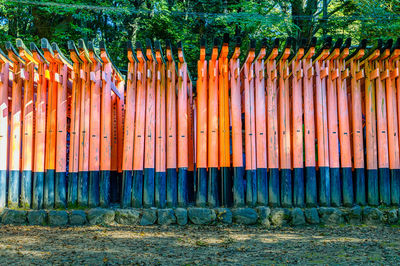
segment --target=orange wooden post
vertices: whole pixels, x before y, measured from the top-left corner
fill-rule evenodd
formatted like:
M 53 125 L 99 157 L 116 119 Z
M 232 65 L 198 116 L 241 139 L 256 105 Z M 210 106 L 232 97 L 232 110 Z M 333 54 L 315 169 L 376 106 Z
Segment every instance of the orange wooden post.
M 374 77 L 372 72 L 374 68 L 372 61 L 376 59 L 380 54 L 380 49 L 382 45 L 382 40 L 378 40 L 377 46 L 371 49 L 369 54 L 365 55 L 361 60 L 361 65 L 364 65 L 365 79 L 365 105 L 366 127 L 366 146 L 367 186 L 367 197 L 369 205 L 379 205 L 378 179 L 378 158 L 377 149 L 376 114 L 375 82 L 374 80 L 378 76 Z
M 135 127 L 136 91 L 136 82 L 137 74 L 136 76 L 138 61 L 131 41 L 127 42 L 128 54 L 128 61 L 129 59 L 128 68 L 127 78 L 126 99 L 125 118 L 124 127 L 124 143 L 122 165 L 123 176 L 122 177 L 121 203 L 121 207 L 127 207 L 131 206 L 132 179 L 133 167 L 134 138 Z
M 67 203 L 67 183 L 66 181 L 67 175 L 66 171 L 67 157 L 67 90 L 68 74 L 72 69 L 72 64 L 62 53 L 58 47 L 57 44 L 53 43 L 52 48 L 54 52 L 54 57 L 58 67 L 57 76 L 55 73 L 55 80 L 57 84 L 56 119 L 57 128 L 56 139 L 57 142 L 56 147 L 56 157 L 55 180 L 55 208 L 65 208 Z
M 268 52 L 266 54 L 265 64 L 266 70 L 266 87 L 267 125 L 267 134 L 268 168 L 268 195 L 269 197 L 268 202 L 270 206 L 278 206 L 280 202 L 279 195 L 279 145 L 278 122 L 278 75 L 276 61 L 278 55 L 279 39 L 276 38 Z
M 304 44 L 302 41 L 296 53 L 290 61 L 289 64 L 292 70 L 292 135 L 293 177 L 293 206 L 304 206 L 304 171 L 303 166 L 304 168 L 303 125 L 303 106 L 302 85 L 301 80 L 304 74 L 301 64 L 301 60 L 304 55 Z M 282 206 L 288 206 L 286 202 L 282 202 Z
M 188 203 L 189 204 L 195 203 L 195 172 L 194 139 L 195 138 L 194 133 L 194 122 L 195 124 L 194 115 L 194 104 L 193 85 L 191 77 L 189 71 L 188 74 L 187 82 L 188 96 L 187 102 L 188 110 L 188 171 L 187 175 Z
M 137 91 L 136 102 L 137 100 L 136 108 L 135 129 L 134 152 L 133 181 L 132 182 L 133 186 L 132 193 L 132 207 L 142 207 L 143 187 L 143 177 L 144 155 L 145 126 L 146 106 L 146 63 L 147 59 L 145 55 L 142 50 L 142 46 L 140 42 L 136 42 L 136 51 L 137 57 L 139 61 L 137 72 Z
M 336 80 L 339 76 L 339 71 L 336 58 L 340 56 L 340 48 L 342 44 L 343 40 L 339 38 L 331 49 L 330 54 L 326 59 L 328 69 L 327 88 L 328 123 L 329 154 L 330 166 L 330 175 L 331 197 L 331 205 L 336 206 L 340 206 L 341 202 L 340 170 L 339 155 L 338 120 L 337 97 L 337 85 Z
M 317 190 L 316 167 L 315 148 L 316 144 L 315 137 L 315 123 L 314 100 L 314 88 L 313 84 L 315 72 L 312 62 L 312 58 L 315 52 L 316 38 L 312 38 L 307 50 L 302 60 L 303 78 L 302 83 L 303 81 L 304 109 L 304 128 L 305 172 L 305 202 L 308 207 L 313 207 L 317 206 Z
M 9 73 L 12 73 L 11 70 L 14 66 L 12 61 L 0 49 L 0 150 L 4 151 L 0 154 L 0 208 L 4 208 L 6 205 L 7 186 L 8 158 L 8 141 L 9 143 L 8 129 L 9 125 L 8 121 L 8 117 L 9 109 L 8 111 L 9 102 L 8 97 L 9 85 L 8 87 L 9 79 Z
M 221 190 L 220 199 L 221 197 L 221 206 L 227 207 L 232 205 L 232 182 L 230 172 L 230 134 L 229 111 L 229 74 L 228 70 L 229 64 L 228 56 L 229 48 L 229 35 L 224 33 L 223 42 L 218 61 L 219 76 L 218 83 L 219 87 L 218 92 L 219 124 L 219 158 Z
M 8 196 L 8 207 L 15 208 L 19 206 L 19 198 L 20 176 L 21 166 L 20 162 L 21 152 L 21 116 L 22 110 L 21 106 L 22 92 L 22 84 L 23 80 L 20 73 L 23 67 L 24 61 L 17 53 L 10 42 L 6 42 L 6 48 L 8 52 L 8 56 L 13 62 L 13 72 L 10 74 L 12 82 L 11 119 L 11 123 L 9 161 L 9 173 Z
M 256 195 L 258 205 L 267 205 L 268 201 L 268 191 L 267 168 L 268 163 L 267 158 L 267 134 L 266 99 L 265 76 L 264 58 L 266 54 L 266 48 L 267 42 L 265 38 L 262 42 L 262 46 L 259 53 L 254 60 L 254 73 L 255 71 L 254 84 L 255 88 L 254 95 L 255 100 L 254 104 L 255 112 L 255 128 L 256 132 L 255 141 L 256 145 L 255 149 L 256 155 L 256 167 L 257 197 Z
M 242 124 L 241 101 L 240 72 L 240 61 L 239 57 L 240 53 L 241 39 L 237 37 L 235 48 L 229 63 L 230 75 L 231 111 L 232 135 L 232 155 L 233 177 L 233 205 L 236 207 L 244 206 L 244 179 L 243 155 Z M 199 90 L 197 92 L 198 101 L 200 100 Z M 200 150 L 198 150 L 198 156 L 202 155 L 201 154 Z M 200 135 L 196 141 L 200 142 Z M 202 124 L 198 121 L 199 126 Z M 200 112 L 199 107 L 197 112 Z
M 364 55 L 367 41 L 365 39 L 360 42 L 358 47 L 347 59 L 346 65 L 348 64 L 350 68 L 351 82 L 350 81 L 351 91 L 351 111 L 352 133 L 352 139 L 354 174 L 355 175 L 354 180 L 354 187 L 355 196 L 354 194 L 355 203 L 361 205 L 366 205 L 366 186 L 365 179 L 364 148 L 362 104 L 361 84 L 361 80 L 364 76 L 364 71 L 360 67 L 360 60 Z
M 23 208 L 30 208 L 32 199 L 32 176 L 33 154 L 33 128 L 34 106 L 34 82 L 35 66 L 37 63 L 32 54 L 25 45 L 21 39 L 16 39 L 16 45 L 19 51 L 19 56 L 25 61 L 25 65 L 23 69 L 21 69 L 21 77 L 24 81 L 23 109 L 22 136 L 22 154 L 21 189 L 20 203 Z
M 294 39 L 289 37 L 287 40 L 282 52 L 276 58 L 279 75 L 278 88 L 278 95 L 279 103 L 278 101 L 279 133 L 279 144 L 280 178 L 280 190 L 278 196 L 278 204 L 282 203 L 284 205 L 289 207 L 292 203 L 292 183 L 291 154 L 290 115 L 290 97 L 289 74 L 288 59 L 290 55 L 290 49 Z
M 330 180 L 329 157 L 328 121 L 327 116 L 327 97 L 326 93 L 328 74 L 328 68 L 327 63 L 325 60 L 329 55 L 332 40 L 331 37 L 327 37 L 320 49 L 315 55 L 313 59 L 313 64 L 315 72 L 315 109 L 316 121 L 317 143 L 318 149 L 317 153 L 318 163 L 318 203 L 322 206 L 330 206 Z
M 378 166 L 379 186 L 380 204 L 390 205 L 391 201 L 390 192 L 390 182 L 389 159 L 388 134 L 387 106 L 386 87 L 386 78 L 388 77 L 387 70 L 385 74 L 385 61 L 390 55 L 390 51 L 393 41 L 392 39 L 389 39 L 384 47 L 382 47 L 380 56 L 375 60 L 374 65 L 375 69 L 378 71 L 376 81 L 376 97 L 377 131 L 378 157 Z
M 83 62 L 80 58 L 79 54 L 73 41 L 69 41 L 68 46 L 70 53 L 71 60 L 74 62 L 73 67 L 72 78 L 71 76 L 73 82 L 72 86 L 71 109 L 70 139 L 69 150 L 69 162 L 68 185 L 68 192 L 67 203 L 71 206 L 75 206 L 78 202 L 78 182 L 79 160 L 79 145 L 80 129 L 79 131 L 80 123 L 80 117 L 82 81 L 80 77 L 80 72 Z
M 352 206 L 354 201 L 353 188 L 352 165 L 351 147 L 350 132 L 349 111 L 347 83 L 346 79 L 349 77 L 349 70 L 345 66 L 345 61 L 349 53 L 349 49 L 351 42 L 351 38 L 348 38 L 342 46 L 339 57 L 337 59 L 338 72 L 339 76 L 336 80 L 337 83 L 338 103 L 339 135 L 340 147 L 341 179 L 343 206 Z
M 117 127 L 117 172 L 113 175 L 110 176 L 110 201 L 115 203 L 120 200 L 119 194 L 121 194 L 122 182 L 122 165 L 123 151 L 124 125 L 124 117 L 125 99 L 124 95 L 125 87 L 125 82 L 126 76 L 122 75 L 114 64 L 114 68 L 115 86 L 113 91 L 117 96 L 117 121 L 116 119 Z
M 177 150 L 176 133 L 177 135 L 176 128 L 177 128 L 176 121 L 177 116 L 176 113 L 176 67 L 175 62 L 173 56 L 171 43 L 167 40 L 166 51 L 166 55 L 168 60 L 167 65 L 166 95 L 166 130 L 167 140 L 166 145 L 167 159 L 166 157 L 167 165 L 166 164 L 167 171 L 167 193 L 166 198 L 168 207 L 173 207 L 177 205 L 177 157 L 176 148 Z
M 161 45 L 159 41 L 155 41 L 156 58 L 157 62 L 156 71 L 156 104 L 155 109 L 156 113 L 155 118 L 156 126 L 155 130 L 156 142 L 155 175 L 155 205 L 160 208 L 165 208 L 166 204 L 166 132 L 166 79 L 165 81 L 166 63 L 162 51 Z
M 196 118 L 197 126 L 196 153 L 197 179 L 197 186 L 196 205 L 201 207 L 205 207 L 207 200 L 207 98 L 207 60 L 205 59 L 206 55 L 206 40 L 201 38 L 200 51 L 200 58 L 197 63 L 197 71 L 198 75 L 197 82 L 197 98 L 196 102 L 197 106 L 197 120 Z
M 208 68 L 209 77 L 208 86 L 208 147 L 207 151 L 208 155 L 207 161 L 208 165 L 208 196 L 207 200 L 209 206 L 218 206 L 219 192 L 218 174 L 219 160 L 218 129 L 218 89 L 219 81 L 218 83 L 219 74 L 218 67 L 219 63 L 218 58 L 218 40 L 215 38 L 211 58 L 209 61 Z
M 188 125 L 187 118 L 188 120 L 187 91 L 188 93 L 187 86 L 188 73 L 187 64 L 185 60 L 184 55 L 182 43 L 178 43 L 178 56 L 179 60 L 178 65 L 178 84 L 177 93 L 178 91 L 177 100 L 177 120 L 178 124 L 177 129 L 177 152 L 178 158 L 177 162 L 178 170 L 178 206 L 185 206 L 188 200 L 187 187 L 188 154 Z
M 78 185 L 78 204 L 82 206 L 88 206 L 88 192 L 89 170 L 89 149 L 90 117 L 90 65 L 92 64 L 84 41 L 81 38 L 78 42 L 78 46 L 79 52 L 80 57 L 83 62 L 79 77 L 82 79 L 82 87 L 80 101 L 80 123 L 79 130 L 80 128 L 79 149 L 79 162 Z
M 256 150 L 255 127 L 254 93 L 255 86 L 254 77 L 254 65 L 253 61 L 255 57 L 255 40 L 250 40 L 250 49 L 241 70 L 243 77 L 244 102 L 245 120 L 245 162 L 246 184 L 246 205 L 252 206 L 256 204 L 257 200 L 256 166 Z
M 395 62 L 398 62 L 400 53 L 400 38 L 398 38 L 396 42 L 391 49 L 391 53 L 389 57 L 385 63 L 385 72 L 387 73 L 386 82 L 387 108 L 388 131 L 389 153 L 389 164 L 391 175 L 391 179 L 390 181 L 391 185 L 390 189 L 391 193 L 391 205 L 399 205 L 400 201 L 400 173 L 399 144 L 398 116 L 397 109 L 399 104 L 396 97 L 396 91 L 400 88 L 396 88 L 396 78 L 398 79 L 399 74 L 399 70 Z
M 155 164 L 155 123 L 156 87 L 156 77 L 157 79 L 156 69 L 157 61 L 152 46 L 150 39 L 146 39 L 146 56 L 148 60 L 147 66 L 146 93 L 146 115 L 145 138 L 145 145 L 143 181 L 143 203 L 144 207 L 149 207 L 154 206 L 154 196 Z
M 123 102 L 123 88 L 116 88 L 114 74 L 119 80 L 123 79 L 111 60 L 106 48 L 105 41 L 100 41 L 100 56 L 103 62 L 102 67 L 102 85 L 100 109 L 101 109 L 100 114 L 101 121 L 100 130 L 100 176 L 99 185 L 100 189 L 99 194 L 99 202 L 101 206 L 108 206 L 110 202 L 110 181 L 112 173 L 114 174 L 114 179 L 118 169 L 118 165 L 122 160 L 118 154 L 122 154 L 122 147 L 118 147 L 123 143 L 118 143 L 118 137 L 122 140 L 122 131 L 119 125 L 122 124 L 122 116 L 117 98 L 122 98 Z

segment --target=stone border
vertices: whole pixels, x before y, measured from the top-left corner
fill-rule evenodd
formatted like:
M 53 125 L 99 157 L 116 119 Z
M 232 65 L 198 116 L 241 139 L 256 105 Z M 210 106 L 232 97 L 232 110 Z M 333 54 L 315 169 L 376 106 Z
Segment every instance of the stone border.
M 226 224 L 259 225 L 266 227 L 295 226 L 326 224 L 361 224 L 380 225 L 400 223 L 399 217 L 400 213 L 400 209 L 382 209 L 370 207 L 363 207 L 357 206 L 350 208 L 339 208 L 327 207 L 307 208 L 303 209 L 299 208 L 271 208 L 262 206 L 254 208 L 214 208 L 216 209 L 194 207 L 170 209 L 158 209 L 154 208 L 146 209 L 107 209 L 97 208 L 85 210 L 24 210 L 4 209 L 0 214 L 2 224 L 25 225 L 73 226 L 92 225 L 140 225 L 144 226 L 156 224 L 161 225 L 169 225 L 173 224 L 184 225 L 190 224 L 201 225 Z

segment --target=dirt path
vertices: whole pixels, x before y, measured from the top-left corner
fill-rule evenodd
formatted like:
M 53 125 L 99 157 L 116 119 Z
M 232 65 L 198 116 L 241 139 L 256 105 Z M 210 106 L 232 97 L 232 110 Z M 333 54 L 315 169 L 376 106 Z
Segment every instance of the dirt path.
M 182 227 L 175 226 L 163 227 L 147 227 L 131 226 L 58 228 L 26 226 L 0 226 L 0 264 L 72 264 L 76 265 L 111 264 L 161 264 L 165 265 L 218 264 L 322 264 L 400 264 L 400 227 L 319 227 L 287 228 L 266 230 L 259 227 L 221 227 L 215 226 L 201 227 L 193 226 Z

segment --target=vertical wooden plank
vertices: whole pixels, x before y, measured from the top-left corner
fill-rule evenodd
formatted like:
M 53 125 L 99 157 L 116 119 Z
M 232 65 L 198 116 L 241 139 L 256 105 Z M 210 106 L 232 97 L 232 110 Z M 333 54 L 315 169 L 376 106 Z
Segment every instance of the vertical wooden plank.
M 177 162 L 178 170 L 178 206 L 185 206 L 187 202 L 188 197 L 187 192 L 187 181 L 188 159 L 188 139 L 187 135 L 188 129 L 188 124 L 187 120 L 188 118 L 187 95 L 187 81 L 188 77 L 187 68 L 187 64 L 185 61 L 184 57 L 182 44 L 178 44 L 178 56 L 179 60 L 178 67 L 178 83 L 177 108 L 178 121 L 177 132 L 177 152 L 178 158 Z
M 219 151 L 218 132 L 219 134 L 218 125 L 218 83 L 219 73 L 218 68 L 219 64 L 218 57 L 218 40 L 214 40 L 214 46 L 212 51 L 211 60 L 209 60 L 209 66 L 208 73 L 209 71 L 208 92 L 208 147 L 207 151 L 208 155 L 208 200 L 208 206 L 216 206 L 220 203 L 218 202 L 219 196 L 218 169 L 219 163 L 218 155 Z
M 241 39 L 237 39 L 235 49 L 230 60 L 230 73 L 231 103 L 231 110 L 232 132 L 232 155 L 233 177 L 233 205 L 236 207 L 244 206 L 245 199 L 244 198 L 244 184 L 243 180 L 244 176 L 243 157 L 242 123 L 241 102 L 240 72 L 240 58 L 239 60 Z M 200 137 L 198 137 L 198 141 L 200 142 Z M 199 155 L 200 157 L 200 151 L 198 149 Z M 199 121 L 199 127 L 201 124 Z
M 8 108 L 9 104 L 8 97 L 8 88 L 9 78 L 10 64 L 11 62 L 5 59 L 3 61 L 3 55 L 1 51 L 0 62 L 1 71 L 0 73 L 1 77 L 0 84 L 0 143 L 0 150 L 4 151 L 0 154 L 0 208 L 5 208 L 7 200 L 6 198 L 7 192 L 7 175 L 8 169 L 7 165 L 8 161 L 8 140 L 9 142 L 8 133 L 8 112 L 9 114 Z
M 264 56 L 266 55 L 266 42 L 264 41 L 260 51 L 254 61 L 254 66 L 255 78 L 254 76 L 255 90 L 254 94 L 255 100 L 254 104 L 255 112 L 255 126 L 256 134 L 255 138 L 256 144 L 255 150 L 256 154 L 256 169 L 257 191 L 257 205 L 267 205 L 268 201 L 268 189 L 267 168 L 268 164 L 267 155 L 267 133 L 266 100 Z
M 167 207 L 175 207 L 177 204 L 177 171 L 176 167 L 177 157 L 176 151 L 177 147 L 176 136 L 177 132 L 176 131 L 176 117 L 177 119 L 176 110 L 176 72 L 175 63 L 170 42 L 168 40 L 167 45 L 167 50 L 166 55 L 168 60 L 167 65 L 166 95 L 166 130 L 167 140 L 166 145 L 167 159 L 166 157 L 167 165 L 166 164 L 167 171 Z

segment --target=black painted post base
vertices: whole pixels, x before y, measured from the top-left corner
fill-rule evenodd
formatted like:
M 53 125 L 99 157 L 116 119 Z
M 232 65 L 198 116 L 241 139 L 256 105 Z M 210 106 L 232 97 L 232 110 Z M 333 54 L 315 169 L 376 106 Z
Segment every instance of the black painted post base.
M 378 170 L 379 184 L 379 190 L 380 200 L 380 204 L 383 205 L 389 206 L 391 204 L 390 193 L 390 173 L 389 168 L 379 168 Z
M 44 177 L 45 173 L 43 172 L 33 172 L 33 189 L 32 204 L 32 208 L 35 209 L 42 209 L 43 207 L 43 195 L 44 181 Z M 0 180 L 2 180 L 2 177 L 0 177 Z M 5 196 L 5 190 L 4 192 L 4 198 Z M 2 202 L 0 198 L 0 203 Z M 69 174 L 72 175 L 73 173 Z
M 292 170 L 290 169 L 281 169 L 280 172 L 281 182 L 280 187 L 281 185 L 280 196 L 281 202 L 281 206 L 286 207 L 291 207 L 292 205 L 292 196 L 293 192 L 292 185 Z
M 305 190 L 304 173 L 304 168 L 293 168 L 293 205 L 297 207 L 304 207 L 305 203 L 305 193 L 304 188 Z
M 165 208 L 166 204 L 166 172 L 156 172 L 155 175 L 155 203 L 156 207 L 161 208 Z
M 257 202 L 257 178 L 256 170 L 245 170 L 246 180 L 246 205 L 249 206 L 255 206 Z
M 194 171 L 188 171 L 187 174 L 187 183 L 188 199 L 188 203 L 190 204 L 194 204 L 196 199 L 195 192 L 195 188 L 194 179 L 195 181 Z
M 100 172 L 98 171 L 89 171 L 89 184 L 88 199 L 88 203 L 89 207 L 95 207 L 99 206 L 99 202 L 100 192 L 99 194 L 100 186 Z
M 280 190 L 279 173 L 279 169 L 277 168 L 270 168 L 268 171 L 268 193 L 269 197 L 268 202 L 269 206 L 274 207 L 276 207 L 280 205 Z
M 340 168 L 330 168 L 331 188 L 331 206 L 336 207 L 342 206 L 341 205 L 341 189 L 340 172 Z
M 257 168 L 256 170 L 257 190 L 257 197 L 256 195 L 257 201 L 257 205 L 260 206 L 266 206 L 268 203 L 268 175 L 267 168 Z
M 131 205 L 132 185 L 132 179 L 133 171 L 131 170 L 124 170 L 122 173 L 122 180 L 121 199 L 121 207 L 123 208 L 130 207 Z M 115 197 L 115 194 L 114 196 L 111 197 Z
M 317 187 L 316 170 L 315 166 L 311 166 L 313 167 L 305 167 L 305 178 L 306 182 L 305 193 L 305 202 L 307 207 L 316 207 L 317 205 Z
M 22 208 L 29 208 L 31 207 L 32 197 L 32 171 L 30 170 L 23 170 L 21 173 L 21 189 L 20 204 Z
M 368 168 L 366 172 L 367 182 L 367 193 L 368 205 L 374 206 L 378 206 L 379 205 L 379 201 L 378 182 L 378 170 L 376 169 L 372 169 L 368 170 Z
M 318 186 L 318 201 L 320 206 L 330 206 L 331 197 L 330 188 L 330 168 L 328 167 L 319 167 L 318 172 L 318 176 L 317 180 Z
M 187 204 L 188 199 L 187 184 L 187 168 L 178 168 L 178 188 L 177 186 L 178 192 L 178 206 L 183 207 L 185 207 Z
M 44 191 L 44 208 L 49 209 L 54 208 L 54 200 L 55 178 L 55 170 L 52 170 L 48 169 L 45 174 Z M 10 178 L 11 176 L 11 171 L 10 173 Z
M 88 188 L 89 172 L 87 171 L 82 171 L 78 173 L 78 205 L 82 206 L 83 207 L 87 207 L 88 205 Z
M 67 195 L 66 187 L 67 188 L 66 176 L 66 172 L 56 172 L 55 175 L 55 208 L 65 208 L 67 204 L 66 205 L 67 201 L 66 199 Z
M 77 205 L 78 199 L 78 173 L 76 172 L 69 172 L 68 177 L 67 202 L 67 206 L 70 207 L 74 207 Z M 35 177 L 34 175 L 34 179 L 35 181 Z
M 233 204 L 232 185 L 232 178 L 229 167 L 221 167 L 220 174 L 221 172 L 221 206 L 226 207 L 231 207 Z
M 392 205 L 397 206 L 400 204 L 400 169 L 392 169 L 390 170 L 391 182 L 391 201 Z
M 353 206 L 354 202 L 354 195 L 352 171 L 352 168 L 350 167 L 346 168 L 342 168 L 342 181 L 343 201 L 343 206 L 349 207 Z
M 245 206 L 244 187 L 244 168 L 242 167 L 233 167 L 233 206 L 236 207 L 241 207 Z
M 132 189 L 132 196 L 131 194 L 132 200 L 132 207 L 137 208 L 138 208 L 142 207 L 143 191 L 143 171 L 141 170 L 133 170 Z
M 355 203 L 362 206 L 366 205 L 366 190 L 365 173 L 365 169 L 363 168 L 355 168 L 353 178 L 354 176 L 354 187 Z
M 218 173 L 219 173 L 218 168 L 214 167 L 210 167 L 209 169 L 208 167 L 208 206 L 211 207 L 215 207 L 219 205 L 218 198 L 219 198 Z
M 154 184 L 155 176 L 155 169 L 153 168 L 145 168 L 143 172 L 144 177 L 143 180 L 143 205 L 145 208 L 154 207 L 154 194 L 155 188 Z
M 197 168 L 197 183 L 196 202 L 196 206 L 201 207 L 205 207 L 207 202 L 207 169 L 205 168 Z
M 116 176 L 119 173 L 115 172 L 111 172 L 107 170 L 102 170 L 101 172 L 100 170 L 99 190 L 99 205 L 102 207 L 108 207 L 110 202 L 110 183 L 111 175 L 114 175 L 116 180 Z
M 176 207 L 177 205 L 177 172 L 175 168 L 171 168 L 173 169 L 167 169 L 166 175 L 167 175 L 167 181 L 166 187 L 167 185 L 166 197 L 167 203 L 167 207 L 171 208 L 172 207 Z

